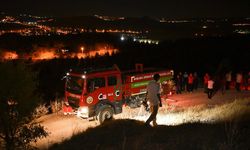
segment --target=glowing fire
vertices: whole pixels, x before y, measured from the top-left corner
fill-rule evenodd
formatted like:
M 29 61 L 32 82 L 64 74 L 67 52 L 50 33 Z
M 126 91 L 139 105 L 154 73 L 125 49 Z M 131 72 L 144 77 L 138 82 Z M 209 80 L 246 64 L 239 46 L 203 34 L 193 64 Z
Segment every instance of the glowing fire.
M 48 59 L 52 59 L 58 57 L 55 53 L 54 51 L 49 51 L 44 50 L 40 51 L 37 51 L 33 53 L 32 58 L 34 60 L 39 60 Z
M 76 57 L 75 56 L 79 59 L 89 57 L 95 57 L 96 55 L 103 56 L 107 54 L 112 55 L 114 52 L 114 54 L 118 52 L 118 49 L 100 49 L 98 50 L 93 50 L 86 53 L 80 53 L 72 54 L 72 57 Z
M 18 59 L 18 56 L 16 52 L 3 52 L 2 57 L 3 59 L 7 60 Z
M 113 54 L 114 54 L 118 53 L 118 49 L 110 48 L 108 48 L 104 47 L 106 48 L 101 48 L 97 50 L 92 50 L 77 52 L 78 53 L 72 52 L 68 53 L 63 50 L 62 51 L 60 55 L 56 48 L 37 48 L 37 50 L 31 54 L 29 55 L 19 57 L 17 53 L 15 52 L 11 52 L 7 51 L 2 53 L 1 57 L 5 60 L 20 59 L 27 59 L 31 58 L 34 61 L 43 60 L 47 60 L 57 58 L 76 58 L 80 59 L 84 58 L 89 57 L 91 58 L 97 56 L 95 55 L 103 56 L 107 54 L 110 56 Z M 63 57 L 62 55 L 63 53 Z

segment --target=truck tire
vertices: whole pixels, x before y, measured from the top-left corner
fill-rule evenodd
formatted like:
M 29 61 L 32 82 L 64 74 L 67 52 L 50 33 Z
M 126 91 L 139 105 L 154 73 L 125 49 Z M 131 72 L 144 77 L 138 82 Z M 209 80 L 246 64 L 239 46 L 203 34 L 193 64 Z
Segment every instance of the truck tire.
M 132 108 L 137 108 L 141 106 L 141 101 L 145 99 L 144 97 L 144 99 L 138 96 L 134 96 L 130 98 L 127 102 L 128 106 Z
M 113 107 L 108 106 L 104 106 L 106 107 L 101 108 L 97 115 L 97 119 L 100 124 L 101 124 L 106 121 L 109 120 L 111 120 L 113 117 L 114 112 L 112 108 Z

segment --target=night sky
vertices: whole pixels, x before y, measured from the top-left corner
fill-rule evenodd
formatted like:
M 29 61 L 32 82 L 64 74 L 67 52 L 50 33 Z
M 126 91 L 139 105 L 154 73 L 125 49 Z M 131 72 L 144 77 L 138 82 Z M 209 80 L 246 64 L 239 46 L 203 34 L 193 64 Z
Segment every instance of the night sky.
M 250 17 L 250 0 L 39 0 L 1 0 L 0 11 L 8 13 L 17 14 L 24 13 L 36 15 L 64 16 L 75 16 L 96 15 L 94 14 L 103 15 L 116 16 L 135 17 L 148 16 L 162 18 L 160 17 L 169 18 L 184 18 L 207 17 Z

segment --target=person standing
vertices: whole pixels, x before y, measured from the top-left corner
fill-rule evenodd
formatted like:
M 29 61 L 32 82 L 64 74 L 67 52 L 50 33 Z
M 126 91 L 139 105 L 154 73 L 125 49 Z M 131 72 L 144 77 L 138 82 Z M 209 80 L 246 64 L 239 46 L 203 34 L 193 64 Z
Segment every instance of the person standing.
M 181 77 L 179 74 L 176 76 L 176 92 L 177 94 L 181 94 L 181 89 L 182 91 L 181 86 L 182 82 Z
M 180 90 L 183 91 L 183 77 L 182 72 L 179 72 L 180 84 Z
M 225 76 L 223 73 L 220 77 L 220 85 L 219 86 L 222 94 L 226 93 L 225 92 L 226 81 Z
M 203 78 L 204 88 L 204 92 L 207 93 L 208 82 L 210 78 L 210 77 L 208 73 L 206 73 Z
M 231 76 L 232 72 L 231 71 L 227 73 L 226 74 L 226 90 L 229 90 L 232 78 L 232 74 Z
M 190 73 L 188 77 L 188 92 L 192 92 L 193 90 L 193 86 L 194 78 L 192 73 Z
M 211 100 L 213 93 L 214 86 L 214 82 L 211 77 L 208 81 L 208 87 L 207 85 L 208 92 L 207 92 L 209 100 L 210 98 Z
M 148 100 L 150 104 L 150 108 L 151 114 L 147 120 L 145 124 L 147 125 L 145 126 L 150 126 L 150 122 L 154 121 L 153 122 L 153 126 L 157 126 L 156 118 L 158 111 L 159 106 L 162 107 L 162 105 L 160 95 L 160 84 L 158 82 L 160 78 L 160 75 L 158 74 L 154 74 L 153 79 L 155 80 L 150 81 L 148 85 L 147 86 L 147 100 Z
M 241 72 L 240 72 L 236 74 L 236 90 L 239 91 L 240 91 L 240 87 L 242 82 L 243 77 Z
M 194 77 L 193 85 L 193 89 L 196 90 L 198 89 L 198 76 L 197 72 L 194 72 L 193 78 Z
M 250 71 L 249 71 L 247 79 L 247 90 L 249 90 L 250 82 Z
M 244 78 L 245 82 L 244 80 L 245 84 L 244 83 L 245 86 L 245 90 L 247 91 L 249 89 L 250 81 L 250 72 L 248 72 L 245 76 Z
M 183 91 L 188 91 L 188 74 L 186 71 L 183 75 Z

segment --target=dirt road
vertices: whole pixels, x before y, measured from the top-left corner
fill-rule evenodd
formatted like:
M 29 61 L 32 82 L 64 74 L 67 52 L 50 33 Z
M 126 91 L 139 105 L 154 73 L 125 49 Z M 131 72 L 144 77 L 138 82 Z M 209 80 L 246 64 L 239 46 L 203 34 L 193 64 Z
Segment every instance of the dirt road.
M 73 135 L 85 130 L 90 127 L 94 127 L 98 124 L 94 121 L 88 121 L 77 117 L 72 115 L 65 116 L 61 113 L 56 113 L 58 114 L 53 114 L 41 117 L 38 121 L 48 130 L 50 134 L 47 138 L 37 141 L 36 146 L 40 149 L 47 149 L 52 144 L 57 143 L 73 136 Z M 250 91 L 237 92 L 233 90 L 227 91 L 223 94 L 219 92 L 212 97 L 212 99 L 208 99 L 206 95 L 201 88 L 200 90 L 196 91 L 192 93 L 185 93 L 177 95 L 173 95 L 168 97 L 163 100 L 163 105 L 160 109 L 159 116 L 163 109 L 176 109 L 181 108 L 181 109 L 192 106 L 199 105 L 205 105 L 209 106 L 218 105 L 233 101 L 233 100 L 241 98 L 250 98 Z M 123 113 L 115 116 L 115 118 L 130 118 L 134 119 L 144 115 L 144 117 L 139 119 L 144 121 L 148 114 L 143 108 L 131 109 L 127 107 L 123 109 Z
M 203 88 L 198 90 L 191 93 L 187 92 L 183 92 L 182 94 L 176 94 L 171 96 L 167 98 L 165 102 L 167 105 L 176 107 L 183 108 L 198 105 L 204 104 L 205 105 L 218 105 L 223 104 L 228 102 L 233 101 L 236 99 L 250 97 L 250 91 L 244 91 L 238 92 L 235 90 L 225 91 L 223 95 L 221 91 L 219 91 L 213 95 L 212 99 L 208 99 L 207 94 L 203 92 Z

